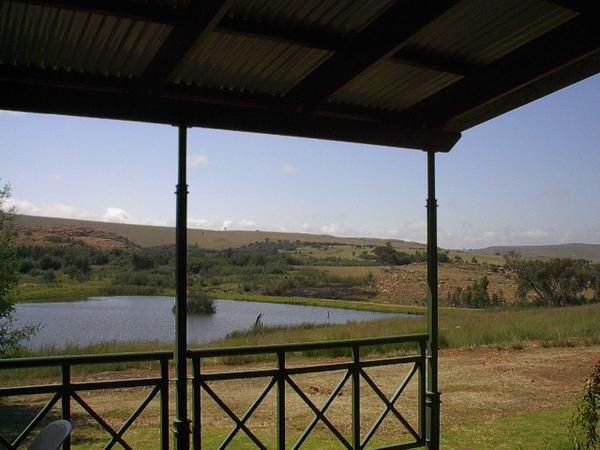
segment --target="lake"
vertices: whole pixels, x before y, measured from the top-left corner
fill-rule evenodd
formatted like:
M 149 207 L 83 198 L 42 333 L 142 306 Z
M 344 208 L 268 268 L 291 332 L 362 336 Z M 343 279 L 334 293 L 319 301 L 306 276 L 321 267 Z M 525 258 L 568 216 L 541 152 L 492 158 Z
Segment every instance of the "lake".
M 175 323 L 173 311 L 174 297 L 119 296 L 115 297 L 95 297 L 81 301 L 42 303 L 28 303 L 16 305 L 15 317 L 18 325 L 39 323 L 43 328 L 25 345 L 33 350 L 47 344 L 63 347 L 68 343 L 84 345 L 106 341 L 175 341 Z M 356 321 L 367 321 L 393 317 L 418 318 L 414 315 L 360 311 L 309 306 L 223 300 L 215 300 L 217 312 L 211 315 L 192 315 L 188 317 L 188 342 L 193 343 L 203 343 L 217 340 L 236 330 L 246 330 L 253 326 L 258 315 L 262 313 L 262 323 L 266 325 L 295 325 L 304 323 L 321 324 L 339 324 Z

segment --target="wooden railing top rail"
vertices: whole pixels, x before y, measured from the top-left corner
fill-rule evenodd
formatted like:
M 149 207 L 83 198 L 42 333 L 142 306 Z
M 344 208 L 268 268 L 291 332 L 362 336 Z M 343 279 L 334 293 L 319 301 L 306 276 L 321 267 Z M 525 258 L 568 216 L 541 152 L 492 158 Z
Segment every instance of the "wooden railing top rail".
M 173 352 L 169 351 L 159 351 L 157 352 L 136 352 L 103 354 L 90 354 L 80 355 L 58 356 L 40 357 L 20 358 L 0 359 L 0 369 L 17 368 L 26 368 L 71 365 L 94 364 L 129 362 L 156 361 L 173 358 Z

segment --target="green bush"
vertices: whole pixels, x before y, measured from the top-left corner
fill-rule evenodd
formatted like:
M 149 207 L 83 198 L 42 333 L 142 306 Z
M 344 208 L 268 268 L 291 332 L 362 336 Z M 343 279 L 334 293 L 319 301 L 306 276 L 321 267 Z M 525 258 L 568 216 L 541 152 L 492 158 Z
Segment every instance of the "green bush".
M 213 299 L 208 296 L 207 292 L 201 289 L 197 288 L 192 288 L 188 294 L 187 299 L 187 310 L 188 314 L 212 314 L 216 313 L 216 306 Z M 174 305 L 172 310 L 175 314 L 176 309 L 176 305 Z
M 600 360 L 598 360 L 595 365 L 592 373 L 585 383 L 582 397 L 577 406 L 576 414 L 571 423 L 570 433 L 576 450 L 594 450 L 600 448 Z
M 502 299 L 496 294 L 490 297 L 488 290 L 489 282 L 488 277 L 484 276 L 474 281 L 472 285 L 464 289 L 460 287 L 454 289 L 448 292 L 447 304 L 451 306 L 462 307 L 484 308 L 486 307 L 497 306 L 502 303 Z

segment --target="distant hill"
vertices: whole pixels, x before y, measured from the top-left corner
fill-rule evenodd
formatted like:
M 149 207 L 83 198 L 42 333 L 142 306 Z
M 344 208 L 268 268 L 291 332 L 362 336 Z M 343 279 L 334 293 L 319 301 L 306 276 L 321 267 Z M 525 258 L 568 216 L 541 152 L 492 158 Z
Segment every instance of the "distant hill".
M 481 249 L 471 250 L 472 253 L 495 254 L 504 255 L 511 251 L 521 254 L 522 256 L 534 258 L 566 258 L 587 259 L 596 262 L 600 262 L 600 244 L 569 243 L 571 244 L 544 245 L 534 246 L 499 246 L 489 247 Z
M 114 223 L 93 221 L 18 215 L 16 221 L 18 226 L 27 232 L 28 239 L 34 242 L 44 239 L 48 239 L 48 235 L 55 235 L 57 240 L 62 237 L 84 241 L 82 234 L 87 240 L 90 235 L 97 241 L 101 239 L 105 241 L 110 240 L 114 241 L 114 245 L 123 245 L 116 242 L 123 238 L 136 246 L 145 247 L 174 244 L 175 240 L 175 230 L 171 227 L 167 227 Z M 382 246 L 389 241 L 394 248 L 407 251 L 427 249 L 424 244 L 399 240 L 390 240 L 371 238 L 338 237 L 327 235 L 262 231 L 246 231 L 230 230 L 224 231 L 188 229 L 188 245 L 197 245 L 203 248 L 220 249 L 231 247 L 238 247 L 267 239 L 297 241 L 316 243 L 329 243 L 353 245 L 368 245 Z

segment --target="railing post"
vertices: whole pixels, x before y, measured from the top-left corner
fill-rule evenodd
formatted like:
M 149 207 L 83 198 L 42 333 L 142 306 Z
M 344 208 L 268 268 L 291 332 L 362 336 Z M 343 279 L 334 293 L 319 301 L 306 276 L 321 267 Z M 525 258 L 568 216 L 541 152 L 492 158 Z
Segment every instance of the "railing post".
M 61 398 L 62 410 L 62 419 L 71 422 L 71 406 L 70 402 L 71 396 L 71 381 L 70 366 L 67 362 L 61 366 L 62 368 L 62 394 Z M 71 446 L 71 439 L 69 435 L 63 443 L 62 448 L 64 450 L 70 450 Z
M 360 400 L 360 346 L 353 346 L 352 349 L 353 360 L 352 377 L 352 425 L 353 447 L 356 450 L 360 450 L 361 446 L 361 423 Z
M 192 428 L 193 432 L 192 436 L 193 440 L 193 446 L 194 450 L 201 450 L 201 391 L 200 387 L 201 367 L 201 358 L 195 355 L 192 357 L 193 377 L 192 381 L 193 393 L 193 417 L 192 419 L 193 423 Z
M 427 383 L 426 378 L 426 367 L 427 363 L 426 354 L 426 344 L 422 339 L 419 343 L 420 358 L 419 361 L 419 379 L 418 392 L 419 414 L 419 435 L 423 442 L 425 442 L 426 436 L 426 423 L 427 419 L 426 402 Z
M 427 245 L 428 289 L 428 361 L 427 382 L 428 386 L 427 403 L 428 407 L 427 428 L 427 449 L 439 450 L 440 426 L 440 395 L 438 389 L 438 268 L 437 245 L 437 204 L 435 188 L 435 153 L 432 149 L 427 154 L 427 171 L 428 187 L 427 210 Z
M 190 422 L 188 417 L 187 400 L 187 201 L 188 189 L 186 173 L 187 131 L 186 126 L 178 126 L 178 181 L 176 193 L 176 260 L 175 264 L 176 278 L 176 345 L 175 354 L 176 376 L 176 417 L 173 422 L 176 450 L 189 450 L 190 438 Z
M 277 393 L 277 446 L 278 450 L 285 450 L 286 446 L 285 402 L 285 392 L 287 371 L 285 365 L 285 352 L 281 351 L 277 352 L 278 366 Z
M 160 417 L 161 439 L 161 450 L 169 450 L 169 384 L 168 361 L 168 357 L 160 357 L 160 374 L 161 378 L 160 395 Z

